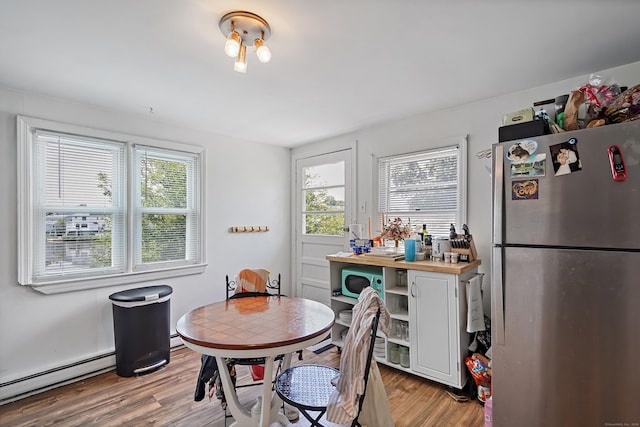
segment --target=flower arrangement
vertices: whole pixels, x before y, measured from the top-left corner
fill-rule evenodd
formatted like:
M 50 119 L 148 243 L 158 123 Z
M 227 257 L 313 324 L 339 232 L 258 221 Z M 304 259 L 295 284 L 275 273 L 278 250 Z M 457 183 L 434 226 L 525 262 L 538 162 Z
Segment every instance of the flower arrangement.
M 409 226 L 403 223 L 402 219 L 399 217 L 389 221 L 384 227 L 381 238 L 391 239 L 394 240 L 397 246 L 399 240 L 403 240 L 410 236 L 410 230 Z

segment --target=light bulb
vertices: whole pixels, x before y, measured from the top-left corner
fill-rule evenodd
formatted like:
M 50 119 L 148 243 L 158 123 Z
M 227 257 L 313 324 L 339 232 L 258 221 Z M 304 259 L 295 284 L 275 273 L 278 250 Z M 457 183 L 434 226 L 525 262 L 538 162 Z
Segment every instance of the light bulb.
M 260 62 L 264 63 L 268 63 L 272 59 L 272 55 L 268 47 L 261 38 L 257 38 L 259 39 L 255 39 L 254 44 L 256 48 L 256 54 Z
M 246 54 L 246 47 L 244 44 L 240 44 L 240 47 L 238 55 L 234 64 L 234 71 L 236 71 L 242 73 L 246 73 L 247 69 Z
M 233 57 L 237 57 L 240 49 L 241 41 L 241 36 L 235 31 L 231 31 L 228 36 L 225 45 L 225 52 L 228 56 Z

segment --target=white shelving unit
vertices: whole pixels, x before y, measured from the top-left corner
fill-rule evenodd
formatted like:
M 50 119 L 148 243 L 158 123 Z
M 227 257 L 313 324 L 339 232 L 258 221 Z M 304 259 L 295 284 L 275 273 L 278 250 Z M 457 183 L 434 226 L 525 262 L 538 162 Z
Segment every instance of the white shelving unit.
M 375 355 L 378 362 L 406 372 L 459 388 L 463 387 L 467 377 L 463 359 L 470 337 L 464 330 L 466 323 L 464 281 L 476 274 L 480 260 L 462 264 L 452 264 L 432 261 L 412 262 L 381 260 L 364 257 L 339 258 L 329 256 L 330 266 L 330 282 L 332 292 L 341 288 L 342 268 L 357 268 L 354 264 L 380 268 L 384 283 L 383 298 L 391 317 L 390 331 L 388 337 L 379 332 L 385 343 L 385 355 Z M 356 298 L 340 295 L 331 297 L 331 307 L 337 316 L 332 331 L 332 344 L 343 347 L 342 333 L 351 326 L 340 318 L 340 311 L 351 309 L 357 302 Z M 393 350 L 402 348 L 407 350 L 403 367 Z M 404 277 L 403 283 L 398 283 L 399 277 Z

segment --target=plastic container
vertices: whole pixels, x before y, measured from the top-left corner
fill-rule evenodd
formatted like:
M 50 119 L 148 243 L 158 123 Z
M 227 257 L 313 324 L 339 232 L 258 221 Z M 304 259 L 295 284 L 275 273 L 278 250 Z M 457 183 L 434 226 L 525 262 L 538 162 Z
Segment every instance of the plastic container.
M 413 262 L 415 261 L 416 249 L 416 240 L 410 238 L 405 240 L 404 245 L 405 243 L 405 261 L 409 262 Z
M 484 426 L 487 427 L 492 427 L 492 397 L 489 397 L 486 402 L 484 408 Z
M 404 270 L 400 269 L 396 270 L 396 286 L 399 287 L 407 287 L 407 280 L 406 271 Z
M 406 347 L 402 346 L 401 345 L 399 349 L 400 357 L 400 364 L 402 367 L 409 368 L 410 364 L 409 349 Z
M 400 346 L 400 365 L 404 368 L 408 368 L 409 366 L 409 351 L 408 347 Z
M 400 362 L 400 353 L 399 346 L 395 344 L 391 346 L 390 351 L 390 362 L 395 364 L 399 364 Z
M 112 294 L 108 297 L 113 302 L 113 312 L 116 364 L 116 371 L 119 376 L 128 377 L 154 370 L 169 363 L 170 357 L 170 297 L 172 293 L 172 287 L 164 285 L 160 285 L 126 290 Z

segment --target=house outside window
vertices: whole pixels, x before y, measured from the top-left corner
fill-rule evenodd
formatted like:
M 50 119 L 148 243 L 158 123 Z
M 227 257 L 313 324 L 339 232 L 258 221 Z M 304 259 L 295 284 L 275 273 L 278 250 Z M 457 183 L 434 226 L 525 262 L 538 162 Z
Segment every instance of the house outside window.
M 51 293 L 137 282 L 203 271 L 202 228 L 201 161 L 202 149 L 198 147 L 107 132 L 26 117 L 18 117 L 19 171 L 19 284 L 32 286 L 43 293 Z
M 379 213 L 388 220 L 400 217 L 404 223 L 409 223 L 412 229 L 417 226 L 420 230 L 424 224 L 431 236 L 448 236 L 451 223 L 459 227 L 466 222 L 466 139 L 461 139 L 457 144 L 427 151 L 387 157 L 378 159 L 378 190 Z

